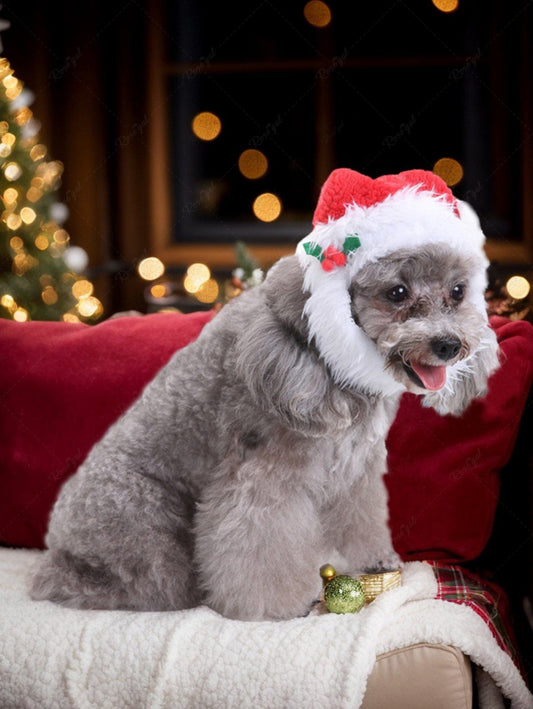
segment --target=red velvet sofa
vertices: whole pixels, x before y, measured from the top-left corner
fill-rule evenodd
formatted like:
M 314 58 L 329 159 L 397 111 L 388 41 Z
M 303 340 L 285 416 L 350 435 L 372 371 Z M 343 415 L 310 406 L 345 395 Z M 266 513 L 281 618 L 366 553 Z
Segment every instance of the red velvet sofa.
M 197 337 L 213 313 L 169 314 L 116 318 L 91 327 L 82 324 L 0 321 L 2 364 L 0 368 L 0 542 L 1 546 L 42 548 L 50 509 L 62 483 L 72 474 L 109 425 L 132 403 L 147 383 L 175 351 Z M 512 453 L 533 376 L 533 326 L 494 316 L 490 321 L 500 341 L 502 366 L 492 377 L 487 398 L 474 402 L 461 418 L 443 417 L 421 406 L 416 396 L 404 394 L 396 421 L 389 434 L 389 473 L 387 477 L 391 525 L 395 547 L 405 561 L 431 560 L 437 568 L 471 563 L 482 555 L 492 531 L 501 483 L 501 472 Z

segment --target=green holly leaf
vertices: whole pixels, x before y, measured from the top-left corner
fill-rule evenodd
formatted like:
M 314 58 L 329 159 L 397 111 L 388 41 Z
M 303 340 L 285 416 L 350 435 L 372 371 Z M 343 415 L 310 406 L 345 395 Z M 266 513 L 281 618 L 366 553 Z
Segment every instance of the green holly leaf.
M 312 242 L 306 242 L 302 245 L 304 249 L 307 254 L 316 258 L 321 261 L 323 260 L 322 249 L 319 245 Z
M 351 253 L 357 250 L 361 245 L 360 239 L 355 234 L 347 237 L 344 242 L 343 247 L 343 252 L 347 257 Z

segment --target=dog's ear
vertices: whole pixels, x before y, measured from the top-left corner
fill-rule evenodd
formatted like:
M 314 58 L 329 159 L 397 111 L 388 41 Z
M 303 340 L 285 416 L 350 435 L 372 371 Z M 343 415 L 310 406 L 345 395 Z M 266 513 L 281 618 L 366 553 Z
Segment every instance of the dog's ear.
M 487 392 L 488 377 L 499 367 L 499 350 L 496 336 L 493 330 L 487 328 L 486 334 L 477 350 L 468 358 L 459 362 L 450 369 L 446 386 L 440 391 L 426 394 L 423 398 L 424 406 L 433 408 L 442 415 L 449 414 L 457 416 L 461 415 L 473 400 L 485 396 Z
M 262 409 L 276 414 L 289 427 L 305 432 L 309 435 L 317 434 L 325 428 L 330 430 L 351 426 L 354 404 L 335 386 L 325 365 L 307 339 L 307 327 L 302 315 L 306 297 L 302 289 L 302 276 L 298 263 L 293 256 L 276 263 L 261 286 L 261 306 L 254 313 L 253 319 L 239 336 L 236 349 L 237 353 L 236 365 L 238 374 L 246 383 L 256 402 Z

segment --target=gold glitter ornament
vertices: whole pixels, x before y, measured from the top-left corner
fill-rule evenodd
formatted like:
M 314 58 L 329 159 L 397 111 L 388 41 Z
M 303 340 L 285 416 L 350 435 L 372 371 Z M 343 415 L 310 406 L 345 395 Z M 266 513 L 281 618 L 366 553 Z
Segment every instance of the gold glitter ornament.
M 324 590 L 324 600 L 328 611 L 339 614 L 348 613 L 357 613 L 362 609 L 366 601 L 365 593 L 362 584 L 358 580 L 346 575 L 339 575 L 332 578 L 326 584 Z

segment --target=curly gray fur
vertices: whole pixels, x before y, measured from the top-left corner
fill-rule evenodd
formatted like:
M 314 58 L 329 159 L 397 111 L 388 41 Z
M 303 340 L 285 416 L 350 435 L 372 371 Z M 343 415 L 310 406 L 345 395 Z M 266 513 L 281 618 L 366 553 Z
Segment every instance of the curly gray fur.
M 184 609 L 204 602 L 226 616 L 244 619 L 281 619 L 305 613 L 320 590 L 319 566 L 328 561 L 349 572 L 398 567 L 400 561 L 391 544 L 383 474 L 386 470 L 385 438 L 397 410 L 398 398 L 373 395 L 336 385 L 309 336 L 302 313 L 305 302 L 300 268 L 294 256 L 275 265 L 263 284 L 230 303 L 205 327 L 198 340 L 176 353 L 132 406 L 95 446 L 75 475 L 66 482 L 53 509 L 46 541 L 49 548 L 32 581 L 31 596 L 79 608 L 153 610 Z M 353 314 L 405 387 L 421 395 L 438 410 L 458 412 L 485 389 L 487 377 L 496 365 L 496 346 L 484 320 L 468 303 L 451 306 L 443 296 L 458 268 L 463 279 L 476 264 L 461 264 L 441 246 L 423 254 L 400 254 L 367 267 L 352 285 Z M 456 362 L 468 355 L 468 366 L 458 371 L 452 393 L 428 393 L 411 383 L 400 363 L 412 350 L 426 351 L 428 340 L 443 329 L 460 334 L 463 349 Z M 384 296 L 384 285 L 408 279 L 414 295 L 409 310 L 390 305 Z

